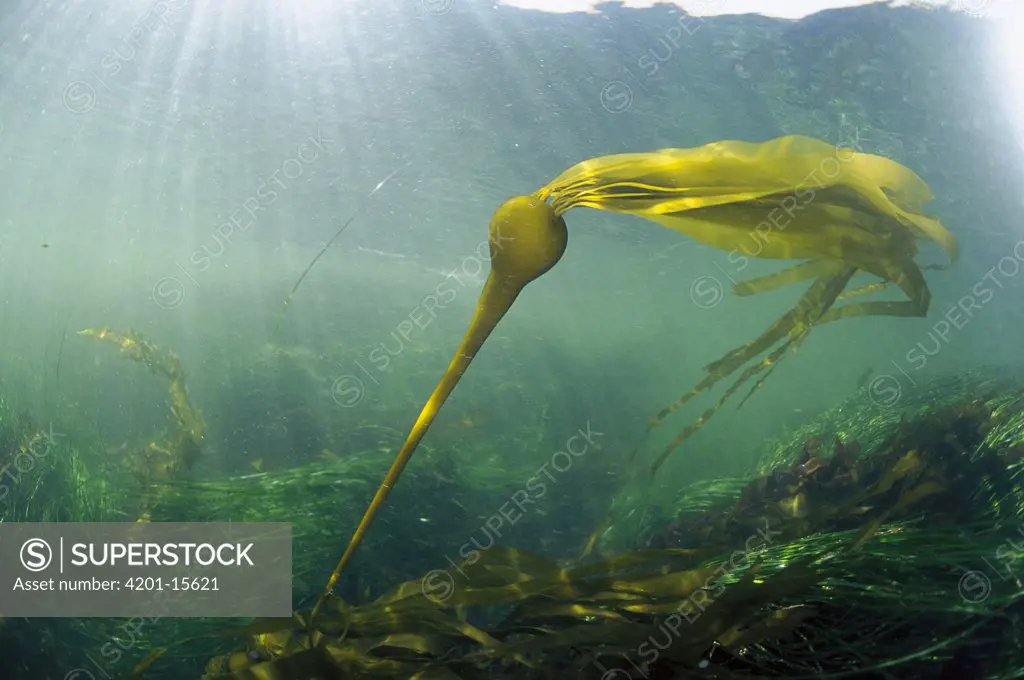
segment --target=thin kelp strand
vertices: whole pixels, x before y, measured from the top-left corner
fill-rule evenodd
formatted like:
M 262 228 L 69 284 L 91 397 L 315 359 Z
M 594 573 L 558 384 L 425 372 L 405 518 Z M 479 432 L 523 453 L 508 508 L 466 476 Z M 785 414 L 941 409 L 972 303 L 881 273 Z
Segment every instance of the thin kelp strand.
M 890 288 L 893 283 L 889 281 L 883 281 L 866 285 L 860 288 L 849 291 L 842 294 L 837 298 L 837 301 L 841 301 L 856 297 L 872 294 Z
M 602 185 L 589 189 L 576 192 L 570 200 L 575 205 L 587 200 L 601 200 L 606 202 L 631 198 L 640 198 L 652 200 L 656 200 L 659 196 L 684 194 L 693 191 L 693 187 L 682 187 L 678 188 L 652 185 L 636 182 L 624 181 L 615 183 Z M 636 190 L 636 192 L 612 191 L 616 189 L 627 189 Z M 605 206 L 606 210 L 612 206 Z
M 322 257 L 334 242 L 350 225 L 367 206 L 370 198 L 378 191 L 392 178 L 402 170 L 412 165 L 411 161 L 394 170 L 378 183 L 365 197 L 362 202 L 352 214 L 326 243 L 301 274 L 283 303 L 279 318 L 275 328 L 275 333 L 279 329 L 284 316 L 298 288 L 314 266 Z
M 704 368 L 709 374 L 696 386 L 660 411 L 651 419 L 641 437 L 641 442 L 634 451 L 633 457 L 650 432 L 662 422 L 665 417 L 679 409 L 695 396 L 710 388 L 722 378 L 728 375 L 750 358 L 768 348 L 761 345 L 771 346 L 791 332 L 796 323 L 795 317 L 798 310 L 794 309 L 783 315 L 761 337 L 734 350 L 718 361 Z
M 795 353 L 798 348 L 807 337 L 810 329 L 808 328 L 801 334 L 791 341 L 786 343 L 781 349 L 777 357 L 769 364 L 768 369 L 754 384 L 750 389 L 745 397 L 741 400 L 737 406 L 738 411 L 746 402 L 765 382 L 778 366 L 781 359 L 788 355 Z
M 651 432 L 660 425 L 667 416 L 673 413 L 686 404 L 694 397 L 713 386 L 719 379 L 713 375 L 709 375 L 688 392 L 681 396 L 675 401 L 665 407 L 649 420 L 637 443 L 633 447 L 628 459 L 631 463 L 636 459 Z
M 790 342 L 787 342 L 757 364 L 748 367 L 740 377 L 730 386 L 719 400 L 692 423 L 681 431 L 665 448 L 653 464 L 650 471 L 652 475 L 656 474 L 669 455 L 701 428 L 715 413 L 721 409 L 729 398 L 744 384 L 753 376 L 773 366 L 788 349 Z
M 549 185 L 541 188 L 533 194 L 541 200 L 546 200 L 549 196 L 559 200 L 563 200 L 568 196 L 574 195 L 586 187 L 597 184 L 595 177 L 584 176 L 573 179 L 560 186 Z
M 785 314 L 757 340 L 734 352 L 733 361 L 711 365 L 708 376 L 699 384 L 697 389 L 684 395 L 667 408 L 668 412 L 677 409 L 698 393 L 709 388 L 732 373 L 742 364 L 752 360 L 783 337 L 795 338 L 806 334 L 814 323 L 830 308 L 839 292 L 843 289 L 856 270 L 849 268 L 837 274 L 823 277 L 815 281 L 794 308 Z M 738 381 L 728 389 L 720 401 L 705 414 L 709 417 L 744 383 L 754 374 L 773 364 L 789 345 L 788 341 L 781 349 L 744 373 Z M 668 454 L 703 425 L 705 419 L 703 415 L 699 420 L 671 443 L 659 457 L 652 471 L 656 470 Z M 649 425 L 641 437 L 641 442 L 648 436 L 655 425 Z M 655 419 L 659 423 L 667 414 L 664 408 Z M 635 459 L 640 446 L 634 449 L 631 459 Z
M 734 284 L 733 293 L 740 296 L 748 296 L 764 292 L 836 271 L 840 265 L 824 260 L 811 260 L 778 272 Z

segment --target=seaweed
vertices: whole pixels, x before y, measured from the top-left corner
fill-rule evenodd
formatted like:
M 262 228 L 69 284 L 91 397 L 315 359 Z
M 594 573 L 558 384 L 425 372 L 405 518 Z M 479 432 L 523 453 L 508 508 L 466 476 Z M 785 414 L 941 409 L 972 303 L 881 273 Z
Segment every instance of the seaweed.
M 815 139 L 793 135 L 758 144 L 727 140 L 692 149 L 666 149 L 650 153 L 618 154 L 580 162 L 531 195 L 511 198 L 499 207 L 489 225 L 490 270 L 468 330 L 448 367 L 422 409 L 354 533 L 313 613 L 314 619 L 423 437 L 480 348 L 527 284 L 549 271 L 561 258 L 569 241 L 563 214 L 576 206 L 637 215 L 734 254 L 751 240 L 759 247 L 752 257 L 809 260 L 782 272 L 738 285 L 738 294 L 752 294 L 813 278 L 813 282 L 795 306 L 758 337 L 704 368 L 708 374 L 699 384 L 653 418 L 644 432 L 645 437 L 664 417 L 726 377 L 747 366 L 722 398 L 673 439 L 650 468 L 652 474 L 682 442 L 699 429 L 739 388 L 760 374 L 749 392 L 761 386 L 780 361 L 804 341 L 813 327 L 839 319 L 860 316 L 925 316 L 931 299 L 921 268 L 914 261 L 918 240 L 935 240 L 955 261 L 958 242 L 939 221 L 921 212 L 932 197 L 930 189 L 913 171 L 891 160 L 830 145 Z M 893 283 L 905 293 L 907 301 L 861 301 L 833 307 L 858 271 L 878 276 L 882 284 L 847 292 L 855 298 Z
M 943 407 L 887 422 L 885 437 L 864 452 L 853 442 L 835 442 L 828 456 L 819 442 L 790 441 L 790 459 L 731 494 L 725 486 L 710 486 L 701 493 L 680 492 L 680 518 L 649 537 L 647 547 L 596 561 L 555 562 L 524 550 L 497 545 L 457 565 L 403 583 L 375 600 L 354 606 L 331 593 L 315 621 L 309 612 L 182 640 L 182 644 L 213 637 L 245 637 L 246 643 L 210 659 L 203 677 L 272 680 L 347 678 L 521 678 L 820 677 L 978 677 L 1011 678 L 1024 659 L 1016 644 L 1024 589 L 1018 580 L 989 581 L 986 597 L 977 599 L 965 586 L 965 577 L 983 578 L 992 555 L 1007 568 L 1024 556 L 1005 530 L 1022 519 L 1018 441 L 1024 408 L 1019 392 L 980 383 L 975 394 L 964 393 L 962 380 L 958 396 Z M 167 651 L 158 648 L 136 668 L 140 675 Z M 943 388 L 939 380 L 924 393 Z
M 201 448 L 206 432 L 206 424 L 201 413 L 189 400 L 185 383 L 185 376 L 178 357 L 172 352 L 159 347 L 147 340 L 138 332 L 130 331 L 126 334 L 104 328 L 78 331 L 80 335 L 110 342 L 118 346 L 121 352 L 132 360 L 146 365 L 153 373 L 169 378 L 170 405 L 173 427 L 141 448 L 131 453 L 128 459 L 130 469 L 143 485 L 156 481 L 176 479 L 191 470 L 201 456 Z M 148 518 L 157 499 L 149 499 L 141 512 L 140 519 Z
M 925 316 L 931 298 L 920 267 L 913 261 L 919 239 L 934 240 L 955 260 L 958 252 L 956 240 L 939 221 L 922 213 L 923 205 L 933 198 L 926 184 L 914 172 L 886 158 L 833 146 L 811 138 L 792 135 L 761 144 L 725 141 L 694 149 L 669 149 L 649 154 L 623 154 L 585 161 L 566 171 L 536 195 L 551 198 L 557 213 L 581 206 L 639 215 L 730 253 L 762 258 L 808 260 L 778 273 L 735 285 L 737 295 L 751 295 L 810 279 L 814 281 L 796 305 L 758 337 L 705 367 L 708 377 L 650 420 L 645 436 L 669 414 L 781 342 L 779 347 L 742 373 L 721 399 L 672 440 L 651 467 L 654 472 L 675 448 L 702 426 L 739 387 L 763 372 L 750 391 L 760 387 L 781 359 L 801 345 L 813 326 L 856 316 Z M 909 300 L 856 302 L 832 308 L 858 271 L 878 276 L 883 282 L 847 292 L 844 299 L 870 294 L 895 283 Z
M 761 611 L 766 603 L 799 593 L 826 577 L 828 566 L 810 559 L 775 570 L 723 570 L 719 565 L 700 565 L 699 551 L 665 550 L 623 555 L 606 561 L 567 568 L 519 549 L 495 547 L 473 562 L 459 565 L 446 574 L 450 590 L 430 592 L 428 579 L 408 581 L 371 603 L 355 607 L 331 597 L 315 626 L 307 614 L 296 613 L 292 619 L 263 621 L 218 635 L 248 635 L 251 641 L 242 649 L 212 659 L 203 678 L 294 678 L 299 677 L 482 678 L 490 664 L 509 665 L 522 677 L 553 678 L 574 672 L 594 674 L 595 663 L 614 667 L 668 627 L 670 642 L 651 663 L 664 668 L 699 667 L 707 647 L 717 639 L 729 646 L 751 644 L 791 626 L 810 613 L 808 609 Z M 496 625 L 485 628 L 469 622 L 468 609 L 513 607 Z M 546 663 L 567 647 L 590 651 L 550 667 Z M 140 674 L 166 650 L 157 650 L 136 667 Z M 720 591 L 715 596 L 696 595 L 711 587 Z M 686 619 L 685 635 L 678 630 Z

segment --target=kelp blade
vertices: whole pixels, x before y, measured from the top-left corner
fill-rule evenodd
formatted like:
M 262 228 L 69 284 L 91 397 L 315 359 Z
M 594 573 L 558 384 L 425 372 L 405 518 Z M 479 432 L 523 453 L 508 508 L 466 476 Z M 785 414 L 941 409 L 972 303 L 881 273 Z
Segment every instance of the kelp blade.
M 576 206 L 633 214 L 665 224 L 703 242 L 729 251 L 740 246 L 744 237 L 787 197 L 794 199 L 789 213 L 806 211 L 810 205 L 828 206 L 851 202 L 862 207 L 861 213 L 883 216 L 920 237 L 934 240 L 954 259 L 958 250 L 955 237 L 937 220 L 921 213 L 922 206 L 933 197 L 923 179 L 906 167 L 882 157 L 836 147 L 812 138 L 792 135 L 759 144 L 739 141 L 722 141 L 691 149 L 666 149 L 648 153 L 611 155 L 588 160 L 573 166 L 535 194 L 542 198 L 550 198 L 560 214 Z M 739 204 L 758 206 L 761 219 L 750 221 L 757 211 L 716 220 L 712 208 Z M 701 222 L 717 224 L 718 230 L 704 228 L 679 219 L 680 214 L 699 209 L 706 210 Z M 759 257 L 803 257 L 770 249 Z M 775 241 L 786 244 L 790 227 Z M 811 230 L 826 226 L 811 219 Z M 842 201 L 834 198 L 845 193 Z

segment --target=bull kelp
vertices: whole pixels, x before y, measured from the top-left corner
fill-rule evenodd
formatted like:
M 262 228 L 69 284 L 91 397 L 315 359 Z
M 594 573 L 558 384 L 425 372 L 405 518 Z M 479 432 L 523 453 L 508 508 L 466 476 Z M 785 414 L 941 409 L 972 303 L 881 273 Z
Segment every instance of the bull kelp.
M 760 144 L 724 141 L 697 148 L 600 157 L 579 163 L 533 194 L 509 199 L 493 215 L 488 232 L 491 268 L 466 335 L 437 386 L 427 400 L 339 562 L 324 594 L 333 588 L 423 437 L 480 349 L 526 285 L 555 267 L 565 251 L 569 236 L 562 214 L 577 206 L 638 215 L 721 249 L 769 259 L 806 259 L 804 263 L 777 274 L 737 285 L 741 294 L 752 294 L 811 279 L 812 283 L 797 303 L 755 340 L 741 346 L 705 368 L 708 375 L 697 386 L 655 417 L 647 431 L 692 397 L 703 392 L 775 346 L 761 361 L 749 366 L 715 404 L 675 438 L 653 464 L 654 471 L 678 445 L 702 426 L 738 388 L 760 374 L 751 391 L 762 385 L 782 357 L 803 343 L 812 327 L 843 318 L 861 316 L 925 316 L 931 297 L 920 267 L 914 261 L 918 240 L 933 239 L 955 260 L 958 242 L 938 220 L 922 213 L 924 204 L 934 198 L 926 184 L 912 171 L 887 158 L 841 148 L 817 140 L 793 135 Z M 893 283 L 909 298 L 904 302 L 866 301 L 832 308 L 858 270 L 882 278 L 881 284 L 847 292 L 850 297 L 874 292 Z M 751 239 L 760 246 L 755 254 L 745 248 Z

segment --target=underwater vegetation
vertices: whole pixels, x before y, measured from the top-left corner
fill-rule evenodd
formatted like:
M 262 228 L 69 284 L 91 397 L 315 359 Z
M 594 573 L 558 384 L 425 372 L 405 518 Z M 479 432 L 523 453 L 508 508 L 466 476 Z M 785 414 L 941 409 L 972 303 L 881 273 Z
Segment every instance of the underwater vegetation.
M 481 347 L 527 284 L 555 267 L 567 247 L 568 233 L 563 215 L 575 206 L 638 215 L 722 250 L 766 259 L 796 259 L 805 261 L 772 275 L 736 284 L 735 294 L 750 295 L 805 281 L 813 281 L 796 305 L 754 340 L 731 351 L 705 368 L 705 379 L 653 418 L 647 432 L 693 397 L 747 366 L 716 404 L 678 434 L 654 462 L 652 474 L 676 448 L 707 421 L 737 389 L 757 377 L 747 396 L 762 385 L 783 357 L 799 347 L 814 326 L 856 316 L 925 316 L 931 297 L 920 266 L 915 261 L 918 240 L 933 240 L 955 261 L 957 240 L 938 220 L 922 212 L 933 196 L 929 188 L 913 171 L 889 159 L 794 134 L 759 144 L 727 140 L 693 148 L 606 156 L 580 162 L 531 195 L 511 198 L 499 207 L 489 225 L 491 268 L 466 335 L 433 393 L 426 402 L 346 549 L 313 616 L 335 584 L 432 422 Z M 906 295 L 906 301 L 858 301 L 835 307 L 835 302 L 872 293 L 894 285 Z M 846 287 L 858 271 L 875 275 L 881 282 L 846 292 Z M 757 252 L 746 250 L 753 234 Z
M 974 556 L 978 547 L 957 531 L 975 521 L 999 527 L 1023 505 L 1016 496 L 1020 444 L 1004 445 L 1020 419 L 1019 392 L 1003 388 L 978 396 L 958 391 L 957 403 L 906 422 L 888 422 L 885 437 L 861 443 L 855 433 L 835 440 L 832 456 L 822 453 L 820 437 L 790 446 L 754 480 L 720 488 L 713 498 L 683 493 L 676 513 L 647 528 L 632 550 L 588 560 L 593 538 L 580 558 L 558 562 L 525 549 L 490 544 L 448 570 L 405 582 L 374 598 L 367 586 L 360 601 L 344 599 L 337 588 L 341 575 L 404 468 L 476 354 L 527 284 L 555 267 L 569 243 L 564 213 L 579 206 L 637 215 L 738 256 L 802 261 L 777 273 L 735 284 L 735 294 L 749 295 L 810 281 L 799 301 L 759 336 L 706 367 L 704 380 L 653 418 L 645 434 L 695 396 L 739 371 L 725 395 L 680 433 L 652 464 L 650 474 L 744 384 L 752 394 L 817 325 L 854 316 L 923 316 L 931 303 L 923 269 L 915 260 L 919 242 L 933 240 L 954 260 L 958 244 L 941 223 L 922 212 L 932 193 L 916 174 L 891 160 L 792 135 L 761 144 L 727 141 L 701 147 L 609 156 L 579 163 L 533 194 L 512 198 L 497 209 L 489 228 L 491 267 L 467 334 L 408 435 L 320 596 L 288 619 L 261 621 L 204 634 L 205 624 L 168 647 L 152 642 L 135 675 L 154 669 L 170 650 L 203 640 L 247 637 L 244 647 L 214 655 L 204 676 L 287 680 L 353 677 L 409 678 L 602 677 L 638 668 L 648 677 L 671 677 L 684 670 L 724 677 L 863 672 L 897 657 L 880 646 L 875 657 L 840 649 L 832 656 L 796 652 L 786 645 L 811 648 L 847 624 L 854 640 L 872 618 L 843 586 L 866 558 L 889 560 L 929 541 L 935 536 L 917 535 L 920 517 L 957 530 L 946 544 Z M 123 354 L 169 380 L 172 426 L 127 460 L 145 492 L 136 515 L 141 521 L 185 517 L 202 507 L 206 518 L 256 508 L 264 520 L 273 496 L 303 497 L 309 522 L 332 515 L 333 498 L 366 489 L 375 461 L 324 459 L 294 473 L 255 474 L 226 484 L 189 482 L 184 476 L 198 462 L 207 427 L 198 409 L 189 401 L 179 360 L 138 334 L 101 329 L 80 334 L 115 344 Z M 949 627 L 984 626 L 989 640 L 1008 634 L 987 618 L 1017 603 L 1016 591 L 985 600 L 982 613 L 969 608 L 938 616 L 926 592 L 907 615 L 906 628 L 939 640 Z M 451 495 L 460 477 L 450 457 L 441 454 L 414 484 L 425 499 Z M 906 301 L 854 300 L 889 287 L 899 288 Z M 298 571 L 307 594 L 316 571 L 308 560 Z M 878 283 L 847 291 L 857 273 L 874 275 Z M 322 527 L 299 544 L 330 547 Z M 304 516 L 293 500 L 274 506 L 292 518 Z M 342 483 L 326 469 L 353 471 L 363 473 Z M 223 514 L 200 497 L 220 496 Z M 955 578 L 956 565 L 942 564 L 943 577 Z M 924 664 L 925 651 L 902 662 Z
M 665 4 L 642 16 L 607 2 L 598 16 L 524 22 L 508 8 L 494 8 L 494 31 L 465 30 L 461 5 L 441 20 L 424 21 L 408 8 L 373 7 L 381 52 L 359 60 L 359 78 L 386 92 L 414 141 L 397 133 L 369 90 L 370 122 L 356 101 L 339 113 L 344 127 L 362 133 L 346 154 L 357 180 L 378 179 L 424 140 L 436 169 L 477 165 L 470 184 L 451 185 L 444 172 L 431 173 L 423 213 L 452 200 L 466 210 L 495 175 L 526 177 L 524 191 L 554 177 L 544 188 L 503 205 L 491 223 L 492 276 L 462 347 L 407 356 L 411 368 L 360 409 L 338 413 L 330 394 L 336 355 L 321 355 L 308 326 L 301 333 L 313 347 L 267 347 L 261 362 L 239 352 L 233 338 L 203 346 L 202 396 L 190 405 L 179 361 L 134 332 L 92 331 L 170 384 L 171 419 L 166 431 L 85 441 L 95 424 L 69 408 L 53 427 L 8 406 L 16 393 L 0 383 L 0 521 L 286 521 L 295 525 L 294 618 L 273 621 L 151 620 L 142 624 L 108 619 L 4 621 L 0 610 L 0 677 L 123 678 L 148 653 L 138 675 L 155 680 L 201 677 L 318 680 L 333 678 L 821 678 L 950 680 L 1024 677 L 1022 612 L 1024 537 L 1022 381 L 996 383 L 973 372 L 914 385 L 895 408 L 880 408 L 861 391 L 849 401 L 764 444 L 751 473 L 684 486 L 662 465 L 674 453 L 699 454 L 689 438 L 727 403 L 742 404 L 821 323 L 853 316 L 922 317 L 931 305 L 922 251 L 936 243 L 954 259 L 957 242 L 924 212 L 934 188 L 944 220 L 975 250 L 1017 217 L 1016 146 L 1001 113 L 980 94 L 993 69 L 970 48 L 984 32 L 943 12 L 875 5 L 795 22 L 732 17 L 710 19 L 645 74 L 632 67 L 631 115 L 604 114 L 599 86 L 650 48 L 678 16 Z M 476 541 L 486 515 L 520 489 L 523 461 L 595 413 L 577 390 L 572 378 L 541 385 L 526 371 L 487 370 L 462 397 L 452 391 L 484 343 L 498 356 L 506 338 L 487 337 L 528 283 L 559 263 L 576 206 L 633 215 L 672 229 L 678 243 L 701 242 L 737 259 L 781 259 L 778 273 L 737 284 L 732 292 L 770 305 L 769 292 L 793 285 L 793 308 L 692 378 L 680 379 L 681 397 L 654 416 L 640 444 L 614 431 L 583 472 L 537 506 L 511 532 Z M 270 101 L 256 84 L 278 73 L 254 51 L 259 78 L 238 78 L 258 125 L 249 140 L 271 131 Z M 285 280 L 277 331 L 311 270 L 393 172 L 370 192 L 295 280 Z M 644 482 L 658 469 L 671 500 L 627 498 L 612 458 Z M 210 108 L 181 112 L 176 131 L 200 113 L 200 134 L 214 134 L 231 87 L 216 89 Z M 460 68 L 454 94 L 451 69 L 399 69 L 405 41 L 422 57 L 443 54 Z M 631 138 L 658 152 L 598 157 L 566 169 L 583 142 L 618 151 Z M 422 372 L 449 367 L 411 431 L 395 430 L 423 400 Z M 517 87 L 525 81 L 540 97 L 475 97 L 500 82 Z M 613 219 L 623 244 L 647 239 L 640 220 Z M 623 501 L 583 552 L 580 545 L 612 496 Z M 810 134 L 758 144 L 727 141 L 696 148 L 661 149 L 719 139 L 767 139 L 792 132 Z M 359 345 L 361 330 L 335 324 L 331 345 Z M 225 145 L 249 129 L 245 117 L 226 121 Z M 678 320 L 678 353 L 689 353 L 689 317 Z M 543 71 L 509 69 L 508 57 L 534 61 Z M 450 149 L 434 128 L 451 125 L 458 133 Z M 212 57 L 197 72 L 213 76 L 225 64 Z M 473 563 L 459 562 L 460 546 L 476 545 Z M 411 16 L 418 39 L 406 41 L 400 29 Z M 91 392 L 116 409 L 107 383 Z M 419 119 L 411 102 L 439 100 Z M 12 372 L 38 369 L 8 356 Z M 521 141 L 524 153 L 508 154 L 509 139 Z M 12 318 L 11 339 L 25 337 Z M 671 360 L 657 371 L 679 374 Z M 396 449 L 400 456 L 378 488 Z
M 238 623 L 171 621 L 137 639 L 104 622 L 75 621 L 61 639 L 88 639 L 98 649 L 116 639 L 126 646 L 117 656 L 144 656 L 135 677 L 199 677 L 182 669 L 206 659 L 205 679 L 330 680 L 337 678 L 537 678 L 818 677 L 1013 678 L 1024 665 L 1024 653 L 1017 643 L 1021 622 L 1024 504 L 1020 483 L 1024 457 L 1024 394 L 1017 379 L 978 372 L 929 382 L 906 394 L 902 410 L 879 410 L 865 390 L 790 435 L 768 445 L 759 472 L 753 479 L 722 480 L 679 490 L 676 504 L 641 531 L 634 548 L 598 558 L 555 560 L 534 550 L 494 545 L 442 570 L 421 566 L 423 578 L 396 579 L 401 552 L 375 564 L 382 581 L 356 598 L 330 593 L 316 618 L 302 605 L 292 618 Z M 357 457 L 315 462 L 304 468 L 212 482 L 153 481 L 152 521 L 217 519 L 295 521 L 296 579 L 307 597 L 330 566 L 330 553 L 343 534 L 323 517 L 355 516 L 358 500 L 372 490 L 381 461 Z M 496 486 L 470 486 L 449 455 L 424 447 L 425 460 L 405 480 L 415 502 L 385 509 L 388 523 L 460 496 L 465 516 L 446 510 L 444 532 L 414 550 L 435 553 L 438 540 L 456 545 L 472 521 L 472 507 L 494 503 Z M 30 449 L 42 436 L 31 422 L 13 415 L 0 421 L 5 439 Z M 67 520 L 86 517 L 90 484 L 82 484 L 65 500 Z M 50 484 L 70 477 L 64 442 L 46 460 L 54 464 Z M 370 541 L 376 559 L 395 541 L 384 534 Z M 126 659 L 111 677 L 127 677 L 131 666 Z M 27 638 L 22 646 L 36 648 L 39 638 Z
M 104 328 L 83 330 L 78 334 L 115 344 L 127 358 L 145 365 L 154 373 L 169 379 L 170 405 L 173 423 L 169 431 L 128 456 L 127 463 L 132 473 L 144 485 L 176 479 L 193 467 L 201 455 L 201 445 L 205 437 L 206 425 L 201 414 L 188 398 L 184 373 L 177 356 L 172 352 L 154 345 L 137 332 L 122 333 Z M 143 520 L 150 516 L 152 500 L 146 502 L 138 519 Z
M 644 537 L 647 546 L 607 558 L 556 562 L 521 549 L 494 546 L 472 558 L 399 585 L 373 600 L 352 604 L 330 594 L 315 621 L 307 610 L 285 619 L 261 621 L 216 635 L 246 637 L 245 644 L 211 658 L 203 677 L 275 680 L 354 678 L 683 678 L 851 677 L 1012 678 L 1024 664 L 1024 653 L 1016 642 L 1024 614 L 1019 566 L 1024 554 L 1024 498 L 1021 491 L 1024 391 L 1013 381 L 968 375 L 932 382 L 910 400 L 911 415 L 851 431 L 852 441 L 836 443 L 830 456 L 814 442 L 789 441 L 786 460 L 742 485 L 707 491 L 713 502 L 683 489 L 675 517 Z M 947 395 L 938 409 L 912 412 L 937 391 Z M 168 651 L 157 648 L 137 669 L 143 671 Z M 839 407 L 827 415 L 833 422 L 845 416 Z M 866 443 L 862 452 L 852 442 L 859 437 Z M 201 634 L 180 644 L 200 644 Z

